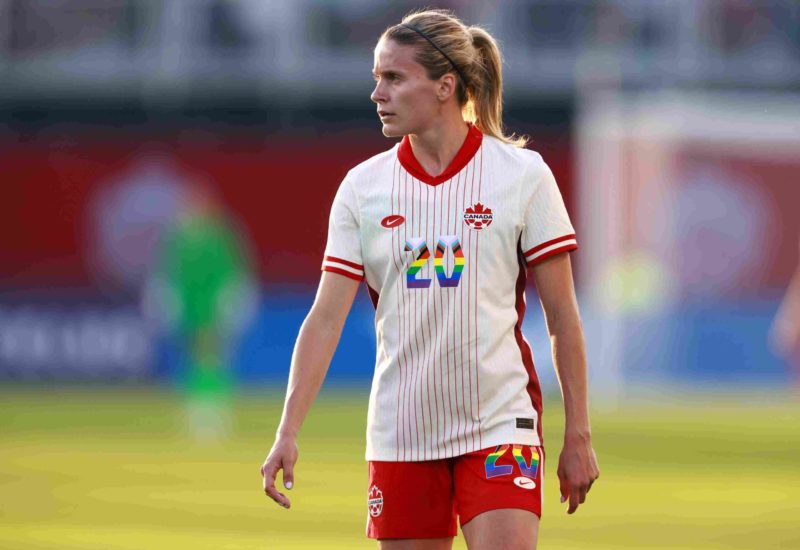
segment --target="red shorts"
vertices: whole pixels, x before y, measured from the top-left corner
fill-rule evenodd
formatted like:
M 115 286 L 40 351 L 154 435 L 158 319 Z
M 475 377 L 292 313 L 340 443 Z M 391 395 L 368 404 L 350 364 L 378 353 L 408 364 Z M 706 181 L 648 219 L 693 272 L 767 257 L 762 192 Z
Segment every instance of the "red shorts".
M 418 462 L 393 462 L 369 461 L 369 482 L 367 536 L 376 539 L 442 538 L 455 536 L 457 531 L 457 516 L 462 527 L 480 513 L 494 509 L 509 508 L 528 510 L 541 517 L 544 458 L 544 448 L 521 445 L 502 445 L 451 458 Z

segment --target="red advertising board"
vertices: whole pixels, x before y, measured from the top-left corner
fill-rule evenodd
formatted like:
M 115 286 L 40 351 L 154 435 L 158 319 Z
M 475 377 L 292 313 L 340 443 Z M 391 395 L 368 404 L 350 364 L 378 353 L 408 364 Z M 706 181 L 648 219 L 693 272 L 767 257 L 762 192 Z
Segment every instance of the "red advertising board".
M 96 265 L 98 242 L 120 257 L 125 269 L 135 271 L 147 258 L 158 225 L 168 216 L 176 189 L 205 184 L 215 190 L 230 218 L 236 220 L 250 246 L 263 283 L 314 283 L 318 277 L 320 260 L 325 244 L 328 210 L 338 185 L 350 167 L 393 144 L 373 130 L 359 130 L 336 134 L 286 137 L 245 134 L 224 137 L 183 133 L 169 139 L 135 136 L 126 131 L 104 137 L 94 134 L 2 143 L 0 160 L 3 195 L 0 207 L 0 271 L 5 289 L 62 286 L 94 286 L 104 270 Z M 569 205 L 571 176 L 567 136 L 536 135 L 532 146 L 541 151 L 555 172 Z

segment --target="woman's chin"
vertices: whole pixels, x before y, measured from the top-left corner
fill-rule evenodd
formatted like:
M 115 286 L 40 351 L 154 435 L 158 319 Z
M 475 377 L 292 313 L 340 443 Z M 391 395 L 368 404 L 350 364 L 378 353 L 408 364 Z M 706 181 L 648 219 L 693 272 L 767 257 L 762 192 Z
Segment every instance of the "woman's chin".
M 395 124 L 384 122 L 382 128 L 382 132 L 384 136 L 389 138 L 400 137 L 406 135 Z

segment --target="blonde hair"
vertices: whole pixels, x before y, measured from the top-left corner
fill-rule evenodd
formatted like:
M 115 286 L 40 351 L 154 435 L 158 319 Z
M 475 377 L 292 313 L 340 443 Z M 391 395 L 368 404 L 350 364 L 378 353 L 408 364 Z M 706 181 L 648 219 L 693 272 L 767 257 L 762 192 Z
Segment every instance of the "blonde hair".
M 502 120 L 502 59 L 498 45 L 487 31 L 477 26 L 468 27 L 450 12 L 445 10 L 425 10 L 411 13 L 404 17 L 401 23 L 387 28 L 381 36 L 381 40 L 390 39 L 400 44 L 417 46 L 416 61 L 426 69 L 429 77 L 434 80 L 451 71 L 455 74 L 457 81 L 457 96 L 465 120 L 472 122 L 483 133 L 515 146 L 524 147 L 528 140 L 524 137 L 504 134 Z

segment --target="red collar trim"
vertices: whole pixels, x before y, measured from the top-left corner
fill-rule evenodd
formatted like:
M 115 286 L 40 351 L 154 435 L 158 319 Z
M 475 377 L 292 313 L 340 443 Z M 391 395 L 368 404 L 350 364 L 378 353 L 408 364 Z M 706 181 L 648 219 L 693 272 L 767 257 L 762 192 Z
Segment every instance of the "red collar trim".
M 399 146 L 397 156 L 404 169 L 417 179 L 429 185 L 436 186 L 450 179 L 463 169 L 476 154 L 482 143 L 483 134 L 471 123 L 466 138 L 450 165 L 439 176 L 433 176 L 429 175 L 414 156 L 408 135 L 404 136 Z

